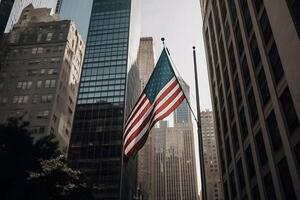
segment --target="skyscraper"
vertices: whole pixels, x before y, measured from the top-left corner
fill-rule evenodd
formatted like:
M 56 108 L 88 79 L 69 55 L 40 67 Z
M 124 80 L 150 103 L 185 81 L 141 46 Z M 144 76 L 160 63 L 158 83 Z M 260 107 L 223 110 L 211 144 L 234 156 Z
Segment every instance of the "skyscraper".
M 205 166 L 206 181 L 207 191 L 207 199 L 210 200 L 223 200 L 224 198 L 221 179 L 220 168 L 218 157 L 216 140 L 216 136 L 214 127 L 214 123 L 213 114 L 211 111 L 207 110 L 201 112 L 201 123 L 203 142 L 203 147 Z
M 173 127 L 169 127 L 167 121 L 161 121 L 158 127 L 154 128 L 151 139 L 152 139 L 153 147 L 151 171 L 151 192 L 148 199 L 155 200 L 171 200 L 175 199 L 184 200 L 194 200 L 198 197 L 195 155 L 193 132 L 192 126 L 188 127 L 185 123 L 177 124 Z
M 136 60 L 139 37 L 135 37 L 136 31 L 135 25 L 138 18 L 136 14 L 138 5 L 136 1 L 124 0 L 94 0 L 92 5 L 86 46 L 86 50 L 82 75 L 81 77 L 80 88 L 77 104 L 69 154 L 69 159 L 73 166 L 87 175 L 90 182 L 99 188 L 95 194 L 96 199 L 120 199 L 120 188 L 122 156 L 122 134 L 125 109 L 125 98 L 127 73 L 134 64 Z M 126 198 L 130 198 L 134 192 L 136 186 L 124 184 L 127 188 Z M 62 12 L 65 8 L 67 1 L 63 1 Z M 126 183 L 131 183 L 135 181 L 130 181 Z
M 29 128 L 35 138 L 39 138 L 43 136 L 53 134 L 59 142 L 59 146 L 62 153 L 66 155 L 68 149 L 75 108 L 84 52 L 84 44 L 73 22 L 69 20 L 58 21 L 54 16 L 50 15 L 51 9 L 43 8 L 34 9 L 31 3 L 23 11 L 18 22 L 7 36 L 7 45 L 3 47 L 4 54 L 0 61 L 2 66 L 0 70 L 0 120 L 3 124 L 10 117 L 22 117 L 22 120 L 30 122 Z
M 56 1 L 58 0 L 17 0 L 13 5 L 12 9 L 11 7 L 11 11 L 5 30 L 5 32 L 9 32 L 13 26 L 15 24 L 16 24 L 20 16 L 23 9 L 27 6 L 32 3 L 35 8 L 47 7 L 48 8 L 54 9 L 56 5 Z M 10 0 L 2 0 L 1 3 L 2 5 L 2 2 L 8 1 Z M 9 10 L 4 10 L 7 11 Z M 12 2 L 11 0 L 10 2 Z M 1 19 L 2 21 L 2 18 Z
M 174 112 L 174 127 L 169 127 L 168 122 L 166 121 L 161 121 L 158 128 L 157 126 L 152 132 L 151 141 L 150 161 L 151 171 L 150 181 L 151 185 L 151 192 L 149 195 L 149 199 L 154 200 L 177 199 L 188 200 L 197 199 L 198 195 L 197 184 L 196 168 L 193 126 L 190 117 L 184 117 L 190 115 L 190 110 L 185 100 L 181 105 L 181 109 Z M 181 83 L 185 93 L 189 100 L 189 87 L 183 80 L 179 80 Z M 177 116 L 183 117 L 185 120 L 176 120 Z
M 152 193 L 151 188 L 151 162 L 152 164 L 151 149 L 153 144 L 151 139 L 153 130 L 149 135 L 147 140 L 143 147 L 138 153 L 137 183 L 137 185 L 140 195 L 142 195 L 145 200 L 149 199 L 149 195 Z M 140 39 L 140 42 L 138 54 L 137 65 L 139 69 L 140 79 L 140 94 L 146 85 L 149 78 L 153 71 L 155 63 L 154 58 L 154 45 L 152 37 L 145 37 Z
M 190 101 L 190 89 L 186 82 L 182 79 L 179 79 L 179 81 L 188 100 L 184 100 L 180 106 L 174 111 L 174 123 L 177 124 L 177 123 L 181 124 L 189 124 L 189 126 L 192 122 L 191 117 L 191 113 L 189 108 L 188 101 Z
M 201 2 L 202 6 L 204 23 L 203 28 L 214 114 L 216 122 L 217 143 L 220 156 L 225 199 L 300 199 L 300 130 L 299 126 L 300 106 L 300 83 L 299 79 L 300 67 L 300 59 L 299 55 L 300 47 L 300 23 L 299 16 L 300 10 L 299 1 L 245 0 L 236 1 L 232 0 L 209 0 Z

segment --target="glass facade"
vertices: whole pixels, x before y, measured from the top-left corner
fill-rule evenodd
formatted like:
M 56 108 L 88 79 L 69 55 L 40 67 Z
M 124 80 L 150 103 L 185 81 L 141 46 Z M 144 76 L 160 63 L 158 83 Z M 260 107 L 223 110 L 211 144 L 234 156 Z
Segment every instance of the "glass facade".
M 125 100 L 127 72 L 132 67 L 131 60 L 137 53 L 130 52 L 133 45 L 130 31 L 132 23 L 131 19 L 133 14 L 132 4 L 131 0 L 94 0 L 90 17 L 90 22 L 88 31 L 84 63 L 76 109 L 75 118 L 71 139 L 71 143 L 69 153 L 69 159 L 74 167 L 80 170 L 87 175 L 91 183 L 99 188 L 95 194 L 96 199 L 120 199 L 121 162 L 122 158 L 122 133 L 125 109 Z M 126 193 L 133 194 L 133 188 L 129 188 Z

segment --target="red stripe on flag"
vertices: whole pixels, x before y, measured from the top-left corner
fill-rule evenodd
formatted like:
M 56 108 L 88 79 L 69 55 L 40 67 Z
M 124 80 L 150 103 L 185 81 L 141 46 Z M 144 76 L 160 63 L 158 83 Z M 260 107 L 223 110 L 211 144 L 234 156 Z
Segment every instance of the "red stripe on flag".
M 128 118 L 126 124 L 125 128 L 128 124 L 136 114 L 143 105 L 147 99 L 147 96 L 145 95 L 144 94 L 142 100 L 139 104 L 135 105 L 138 107 L 135 107 L 132 114 L 130 114 L 129 120 Z
M 155 112 L 151 114 L 151 118 L 149 118 L 150 114 L 147 117 L 142 124 L 129 138 L 126 142 L 125 145 L 125 150 L 129 144 L 135 139 L 144 128 L 146 124 L 150 121 L 150 125 L 152 124 L 152 120 L 170 104 L 178 95 L 182 90 L 180 89 L 182 88 L 178 88 L 173 95 L 166 100 Z M 156 108 L 154 105 L 153 110 Z M 172 108 L 175 106 L 173 105 L 171 108 Z M 184 99 L 184 96 L 183 97 Z
M 176 79 L 159 97 L 154 103 L 153 106 L 154 109 L 155 105 L 156 105 L 162 101 L 164 97 L 166 97 L 170 91 L 176 87 L 178 83 Z M 125 123 L 128 124 L 125 126 L 125 132 L 123 136 L 124 140 L 128 134 L 132 129 L 140 120 L 143 117 L 139 117 L 142 115 L 138 115 L 140 116 L 136 119 L 135 120 L 133 124 L 131 124 L 129 128 L 126 126 L 130 123 L 129 122 Z M 145 114 L 144 112 L 143 116 Z M 133 116 L 132 118 L 134 118 Z
M 136 126 L 136 125 L 144 116 L 147 112 L 151 106 L 150 102 L 148 102 L 146 106 L 140 114 L 130 126 L 128 130 L 125 132 L 124 136 L 124 140 L 125 140 L 127 136 L 132 129 L 132 128 Z
M 131 149 L 125 156 L 128 158 L 135 152 L 139 150 L 144 144 L 145 143 L 148 136 L 149 132 L 154 125 L 160 120 L 164 119 L 165 118 L 173 112 L 182 102 L 185 98 L 185 97 L 183 94 L 177 101 L 170 109 L 157 119 L 153 122 L 152 122 L 150 126 L 142 138 L 137 142 L 136 143 Z

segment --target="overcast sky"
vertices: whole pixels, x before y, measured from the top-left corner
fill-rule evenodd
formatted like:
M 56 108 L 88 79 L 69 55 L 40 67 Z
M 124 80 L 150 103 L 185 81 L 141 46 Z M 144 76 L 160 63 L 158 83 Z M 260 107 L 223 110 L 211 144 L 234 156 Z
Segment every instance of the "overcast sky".
M 195 104 L 195 90 L 193 65 L 192 46 L 196 46 L 197 53 L 198 73 L 200 88 L 200 92 L 201 110 L 210 109 L 211 111 L 211 104 L 209 87 L 207 69 L 202 31 L 202 21 L 200 9 L 200 4 L 199 0 L 141 0 L 141 31 L 142 36 L 150 36 L 154 38 L 155 46 L 156 60 L 157 60 L 162 49 L 162 43 L 160 39 L 161 37 L 165 37 L 167 46 L 168 46 L 172 58 L 181 76 L 191 87 L 191 100 L 193 105 L 193 109 L 196 113 Z M 197 159 L 197 175 L 199 179 L 198 143 L 196 137 L 196 127 L 194 131 Z M 198 185 L 200 188 L 200 184 L 198 180 Z

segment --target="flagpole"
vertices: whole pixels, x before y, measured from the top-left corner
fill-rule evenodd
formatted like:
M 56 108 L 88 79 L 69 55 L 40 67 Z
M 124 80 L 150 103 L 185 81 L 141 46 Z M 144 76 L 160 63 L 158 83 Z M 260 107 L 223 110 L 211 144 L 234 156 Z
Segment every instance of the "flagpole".
M 207 200 L 206 180 L 205 173 L 204 157 L 203 146 L 202 134 L 201 121 L 201 116 L 200 103 L 199 92 L 198 77 L 197 66 L 195 45 L 193 48 L 194 70 L 195 78 L 196 95 L 197 111 L 197 119 L 198 137 L 199 155 L 200 164 L 201 180 L 201 188 L 202 200 Z

